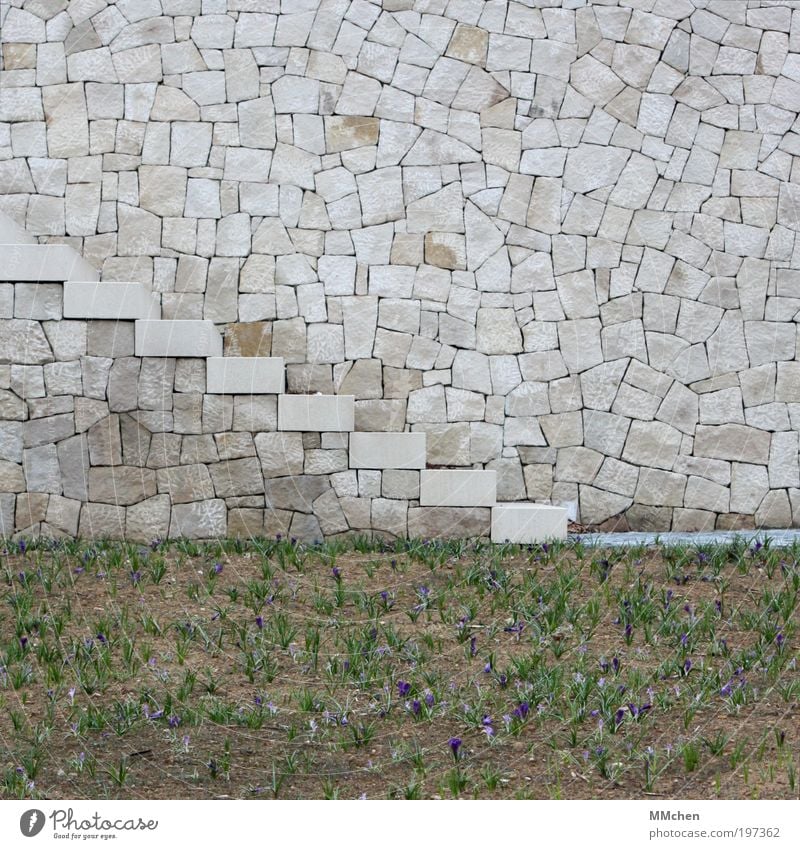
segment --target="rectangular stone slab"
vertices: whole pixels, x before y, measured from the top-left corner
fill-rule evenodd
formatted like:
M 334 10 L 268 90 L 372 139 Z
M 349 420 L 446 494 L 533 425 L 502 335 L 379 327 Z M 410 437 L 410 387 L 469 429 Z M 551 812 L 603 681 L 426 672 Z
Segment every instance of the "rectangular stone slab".
M 160 307 L 157 296 L 147 290 L 140 282 L 130 282 L 69 281 L 64 283 L 64 318 L 106 319 L 117 320 L 145 319 L 156 320 L 160 319 Z
M 217 394 L 281 394 L 284 390 L 284 358 L 277 357 L 209 357 L 207 361 L 207 392 Z
M 499 543 L 509 542 L 523 544 L 538 543 L 555 539 L 565 539 L 567 535 L 567 509 L 562 507 L 525 503 L 496 504 L 492 509 L 491 536 L 492 542 Z
M 490 507 L 496 503 L 496 494 L 497 472 L 493 470 L 467 469 L 458 470 L 448 469 L 427 469 L 421 471 L 420 484 L 420 506 L 465 507 L 479 506 Z
M 278 430 L 284 431 L 341 432 L 349 432 L 354 430 L 354 418 L 355 414 L 354 395 L 280 395 L 278 399 Z
M 62 282 L 68 280 L 95 280 L 99 278 L 99 271 L 82 258 L 76 251 L 67 245 L 55 244 L 0 244 L 0 281 L 27 282 Z
M 426 433 L 373 432 L 363 433 L 352 433 L 350 440 L 350 467 L 357 469 L 424 469 L 426 464 Z
M 166 357 L 206 357 L 222 355 L 222 337 L 211 320 L 136 320 L 135 325 L 135 356 Z

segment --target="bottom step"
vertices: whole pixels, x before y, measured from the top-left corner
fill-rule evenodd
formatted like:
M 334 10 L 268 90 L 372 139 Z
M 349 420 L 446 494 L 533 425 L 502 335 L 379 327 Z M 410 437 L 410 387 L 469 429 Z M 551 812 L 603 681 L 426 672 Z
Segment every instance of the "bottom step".
M 565 539 L 567 535 L 567 509 L 562 507 L 525 503 L 509 503 L 492 506 L 491 529 L 492 542 L 525 544 L 538 543 L 555 539 Z

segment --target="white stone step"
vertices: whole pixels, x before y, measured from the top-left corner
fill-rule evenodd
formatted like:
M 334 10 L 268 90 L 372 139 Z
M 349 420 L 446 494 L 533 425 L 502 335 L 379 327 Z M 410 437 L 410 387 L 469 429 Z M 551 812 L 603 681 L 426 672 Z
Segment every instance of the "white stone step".
M 62 282 L 68 280 L 98 280 L 100 275 L 98 271 L 81 257 L 73 248 L 62 244 L 0 244 L 0 281 L 15 282 Z
M 0 244 L 4 245 L 15 244 L 37 244 L 37 239 L 5 213 L 0 212 Z
M 350 432 L 354 430 L 355 398 L 351 395 L 280 395 L 278 399 L 278 431 Z
M 465 469 L 426 469 L 421 472 L 420 483 L 420 506 L 445 507 L 489 507 L 496 504 L 497 474 L 495 470 Z
M 524 544 L 539 543 L 556 539 L 565 539 L 567 535 L 567 509 L 562 507 L 528 503 L 504 503 L 492 506 L 491 533 L 492 542 L 499 543 L 506 542 Z
M 222 355 L 222 337 L 213 322 L 209 320 L 135 320 L 135 356 L 156 357 L 218 357 Z
M 213 394 L 278 394 L 284 392 L 284 359 L 280 357 L 209 357 L 207 361 L 207 392 Z
M 67 281 L 64 285 L 64 318 L 104 319 L 117 320 L 146 319 L 155 320 L 160 319 L 161 313 L 158 296 L 149 291 L 142 283 L 134 282 Z
M 350 467 L 356 469 L 424 469 L 426 465 L 426 434 L 422 432 L 358 432 L 350 435 Z

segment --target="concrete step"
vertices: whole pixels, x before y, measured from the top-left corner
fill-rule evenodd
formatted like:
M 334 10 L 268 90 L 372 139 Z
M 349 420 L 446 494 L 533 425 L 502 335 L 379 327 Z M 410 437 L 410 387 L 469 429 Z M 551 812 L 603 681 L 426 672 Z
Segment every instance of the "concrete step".
M 496 504 L 497 474 L 495 470 L 459 469 L 426 469 L 421 472 L 420 483 L 420 506 L 443 507 L 489 507 Z
M 426 434 L 422 432 L 409 433 L 405 432 L 356 432 L 350 436 L 350 467 L 356 469 L 424 469 L 426 465 Z
M 207 392 L 213 394 L 279 394 L 284 392 L 284 359 L 280 357 L 209 357 L 207 361 Z
M 278 399 L 278 431 L 343 432 L 354 431 L 355 396 L 347 395 L 280 395 Z
M 160 304 L 157 295 L 153 294 L 142 283 L 134 282 L 67 281 L 64 285 L 64 318 L 75 318 L 123 320 L 141 319 L 159 320 L 161 316 Z
M 222 353 L 222 337 L 213 322 L 209 320 L 135 320 L 135 355 L 146 357 L 220 357 Z
M 529 503 L 518 503 L 510 502 L 492 506 L 491 528 L 491 541 L 497 543 L 505 543 L 534 544 L 556 539 L 565 539 L 567 535 L 567 509 L 562 507 Z
M 0 245 L 20 244 L 37 244 L 36 238 L 5 213 L 0 212 Z
M 99 280 L 99 272 L 69 246 L 60 244 L 0 244 L 0 282 L 62 282 L 68 280 Z

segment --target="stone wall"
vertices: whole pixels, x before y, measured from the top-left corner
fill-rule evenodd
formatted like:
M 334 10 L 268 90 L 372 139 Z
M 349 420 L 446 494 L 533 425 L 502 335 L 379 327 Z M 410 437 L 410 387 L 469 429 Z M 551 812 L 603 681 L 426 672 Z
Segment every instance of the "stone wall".
M 796 361 L 800 294 L 798 116 L 800 109 L 800 10 L 795 3 L 735 0 L 491 0 L 13 0 L 2 4 L 0 100 L 0 208 L 42 241 L 68 242 L 101 271 L 103 281 L 140 281 L 157 294 L 163 319 L 211 319 L 224 336 L 225 355 L 283 357 L 287 392 L 354 395 L 356 431 L 425 431 L 429 465 L 496 470 L 498 500 L 565 504 L 582 523 L 663 529 L 800 524 L 800 366 Z M 132 322 L 62 320 L 60 284 L 0 283 L 0 512 L 4 529 L 152 535 L 277 532 L 308 536 L 358 529 L 428 535 L 414 470 L 351 470 L 345 434 L 278 432 L 275 396 L 209 395 L 203 359 L 135 357 Z

